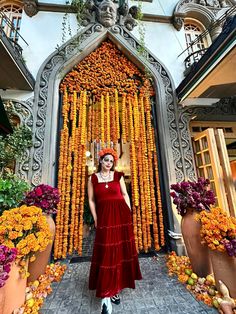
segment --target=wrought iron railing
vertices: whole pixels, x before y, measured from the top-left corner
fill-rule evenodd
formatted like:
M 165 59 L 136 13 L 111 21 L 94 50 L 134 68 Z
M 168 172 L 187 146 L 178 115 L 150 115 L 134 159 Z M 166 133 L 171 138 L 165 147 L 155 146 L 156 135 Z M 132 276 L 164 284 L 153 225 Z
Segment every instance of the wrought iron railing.
M 198 62 L 207 50 L 207 47 L 199 50 L 194 48 L 198 46 L 198 44 L 203 42 L 206 37 L 210 35 L 213 31 L 221 25 L 221 26 L 226 22 L 227 18 L 236 14 L 236 5 L 234 5 L 225 12 L 225 13 L 212 23 L 210 27 L 208 28 L 203 32 L 194 40 L 190 43 L 189 43 L 187 48 L 181 52 L 181 53 L 178 57 L 187 52 L 193 51 L 191 54 L 190 52 L 188 56 L 184 61 L 186 69 L 186 70 L 190 68 L 190 67 Z
M 185 66 L 186 70 L 187 69 L 197 63 L 204 54 L 206 52 L 207 48 L 204 48 L 199 50 L 192 52 L 194 53 L 189 54 L 187 58 L 184 60 Z

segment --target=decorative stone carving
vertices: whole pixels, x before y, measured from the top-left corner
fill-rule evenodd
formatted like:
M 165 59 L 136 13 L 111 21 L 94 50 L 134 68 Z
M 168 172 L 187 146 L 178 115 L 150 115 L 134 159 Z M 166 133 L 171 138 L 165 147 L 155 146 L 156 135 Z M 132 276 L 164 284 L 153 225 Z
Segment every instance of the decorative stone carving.
M 214 7 L 216 8 L 220 8 L 221 6 L 219 1 L 217 0 L 199 0 L 199 4 L 206 6 Z
M 110 0 L 103 0 L 98 7 L 96 13 L 97 21 L 105 27 L 110 27 L 116 24 L 116 23 L 118 19 L 118 4 L 113 2 Z
M 24 10 L 26 14 L 30 17 L 32 17 L 38 13 L 38 4 L 36 0 L 24 0 Z
M 94 22 L 98 22 L 106 28 L 112 27 L 116 24 L 123 25 L 127 27 L 127 29 L 132 30 L 137 24 L 136 20 L 139 15 L 139 10 L 137 6 L 133 6 L 129 9 L 127 1 L 125 1 L 120 5 L 118 0 L 104 0 L 100 1 L 96 0 L 89 0 L 85 5 L 84 9 L 81 13 L 81 22 L 83 26 L 87 26 L 89 24 Z
M 215 8 L 222 8 L 226 7 L 230 5 L 226 0 L 199 0 L 199 4 L 205 6 L 207 6 Z
M 175 16 L 173 20 L 173 24 L 176 29 L 176 30 L 180 31 L 184 24 L 184 18 L 179 17 Z
M 178 31 L 182 28 L 183 24 L 183 18 L 188 17 L 195 18 L 204 24 L 205 27 L 207 28 L 214 22 L 219 11 L 223 8 L 234 5 L 234 0 L 180 0 L 177 4 L 174 11 L 173 16 L 173 25 Z M 182 14 L 184 17 L 179 16 Z
M 111 38 L 132 55 L 139 59 L 143 66 L 150 70 L 155 78 L 155 82 L 161 85 L 162 95 L 157 96 L 156 100 L 153 100 L 155 109 L 158 113 L 156 114 L 162 148 L 161 151 L 162 157 L 168 164 L 168 170 L 165 174 L 171 182 L 183 180 L 185 175 L 185 165 L 181 151 L 180 136 L 176 112 L 177 106 L 174 101 L 174 90 L 168 73 L 160 62 L 146 49 L 140 58 L 139 52 L 140 45 L 137 41 L 123 26 L 115 25 L 106 30 L 105 27 L 98 24 L 90 24 L 81 31 L 76 38 L 70 40 L 45 61 L 37 80 L 35 90 L 34 116 L 36 120 L 34 123 L 34 134 L 35 134 L 33 151 L 29 167 L 31 172 L 30 180 L 33 185 L 37 185 L 42 182 L 54 184 L 53 173 L 55 174 L 56 147 L 57 144 L 51 142 L 51 137 L 55 132 L 55 125 L 56 121 L 52 124 L 52 118 L 58 110 L 57 90 L 55 90 L 55 84 L 48 83 L 61 77 L 60 69 L 64 69 L 66 64 L 75 64 L 74 60 L 78 60 L 80 55 L 84 57 L 84 51 L 88 50 L 90 45 L 94 45 L 94 40 L 97 40 L 98 36 Z M 80 43 L 80 49 L 78 52 L 78 40 Z M 167 144 L 171 149 L 164 149 Z M 167 199 L 170 196 L 166 195 Z

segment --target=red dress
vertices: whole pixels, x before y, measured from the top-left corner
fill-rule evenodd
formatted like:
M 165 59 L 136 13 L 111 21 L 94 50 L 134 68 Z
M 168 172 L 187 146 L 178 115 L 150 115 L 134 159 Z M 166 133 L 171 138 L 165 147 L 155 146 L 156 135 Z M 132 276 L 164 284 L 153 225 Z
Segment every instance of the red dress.
M 123 197 L 120 187 L 120 179 L 123 173 L 114 171 L 114 180 L 108 183 L 108 188 L 105 187 L 106 183 L 100 182 L 95 174 L 92 175 L 91 180 L 93 185 L 97 216 L 97 226 L 90 271 L 89 282 L 89 289 L 93 290 L 96 289 L 96 296 L 101 298 L 110 297 L 118 293 L 124 288 L 135 288 L 135 280 L 142 280 L 134 238 L 131 214 L 130 210 Z

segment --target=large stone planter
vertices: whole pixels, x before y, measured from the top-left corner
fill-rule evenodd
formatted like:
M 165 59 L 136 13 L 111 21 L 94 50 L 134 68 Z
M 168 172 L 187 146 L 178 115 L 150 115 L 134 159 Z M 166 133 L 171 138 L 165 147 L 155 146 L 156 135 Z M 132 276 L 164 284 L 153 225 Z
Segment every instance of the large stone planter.
M 49 243 L 46 249 L 47 250 L 45 250 L 41 252 L 36 252 L 35 257 L 36 255 L 36 259 L 34 262 L 30 262 L 29 265 L 29 271 L 30 275 L 27 280 L 27 282 L 29 282 L 37 280 L 40 275 L 44 274 L 49 261 L 54 239 L 55 233 L 55 224 L 52 217 L 50 215 L 46 215 L 47 221 L 49 225 L 50 230 L 52 235 L 52 243 Z
M 212 269 L 208 250 L 207 246 L 201 244 L 200 230 L 201 226 L 200 222 L 195 220 L 196 213 L 193 209 L 188 209 L 187 213 L 182 217 L 181 225 L 181 229 L 184 241 L 188 256 L 189 256 L 193 271 L 200 277 L 205 277 L 211 273 L 212 273 Z
M 235 257 L 231 257 L 226 253 L 228 252 L 222 252 L 209 250 L 210 252 L 210 256 L 212 264 L 217 290 L 219 290 L 219 280 L 221 280 L 227 287 L 229 291 L 231 297 L 235 299 L 236 297 L 236 259 Z
M 12 312 L 16 309 L 17 309 L 23 305 L 25 301 L 25 294 L 27 279 L 22 277 L 19 271 L 20 267 L 17 263 L 13 262 L 11 265 L 11 270 L 9 274 L 9 278 L 7 280 L 5 285 L 1 288 L 0 289 L 0 313 L 3 314 L 12 314 Z

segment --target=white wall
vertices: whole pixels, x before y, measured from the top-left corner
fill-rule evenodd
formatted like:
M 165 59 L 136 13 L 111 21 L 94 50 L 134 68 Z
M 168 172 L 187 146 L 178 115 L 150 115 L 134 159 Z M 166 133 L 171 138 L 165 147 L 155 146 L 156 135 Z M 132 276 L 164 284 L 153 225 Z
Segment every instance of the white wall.
M 27 42 L 28 46 L 22 41 L 19 42 L 23 49 L 23 56 L 29 69 L 34 77 L 36 78 L 40 67 L 48 56 L 55 51 L 56 46 L 62 44 L 62 31 L 63 13 L 49 12 L 45 12 L 39 11 L 32 19 L 23 13 L 20 33 Z M 174 28 L 172 24 L 166 23 L 145 22 L 145 41 L 147 47 L 163 64 L 172 75 L 176 88 L 183 78 L 184 65 L 183 62 L 184 56 L 178 57 L 178 56 L 185 48 L 185 39 L 183 29 L 179 32 Z M 154 14 L 171 16 L 178 0 L 153 0 L 153 3 L 143 2 L 143 12 Z M 69 19 L 72 32 L 72 35 L 75 35 L 77 30 L 76 14 L 70 14 Z M 138 38 L 139 38 L 138 26 L 131 32 Z M 137 1 L 130 1 L 130 6 L 137 5 Z M 65 1 L 50 1 L 51 2 L 65 4 Z M 26 94 L 20 92 L 19 96 L 24 98 Z M 8 91 L 4 93 L 7 98 Z M 10 92 L 10 93 L 15 95 L 14 91 Z M 67 37 L 69 40 L 68 32 L 67 30 Z
M 183 55 L 178 57 L 181 53 L 186 48 L 185 43 L 184 31 L 182 30 L 178 32 L 173 26 L 172 24 L 163 23 L 145 22 L 145 44 L 148 49 L 158 58 L 167 69 L 170 73 L 175 83 L 176 88 L 183 78 L 184 64 L 183 60 L 188 55 Z M 139 33 L 138 27 L 134 29 L 133 33 L 138 39 L 140 38 Z
M 20 45 L 22 46 L 23 50 L 23 56 L 26 62 L 27 66 L 35 78 L 41 65 L 50 54 L 54 52 L 57 45 L 62 45 L 62 31 L 63 13 L 47 12 L 38 12 L 35 16 L 31 18 L 24 14 L 22 18 L 21 30 L 19 31 L 28 44 L 28 47 L 24 42 L 20 41 Z M 76 34 L 77 25 L 75 13 L 70 15 L 68 15 L 68 19 L 72 32 L 72 36 Z M 70 38 L 66 30 L 67 40 Z
M 172 16 L 175 6 L 178 1 L 174 0 L 154 0 L 151 2 L 142 2 L 142 12 L 145 13 L 151 14 L 168 16 Z M 130 7 L 136 5 L 138 5 L 138 1 L 130 0 L 129 1 L 129 5 Z

